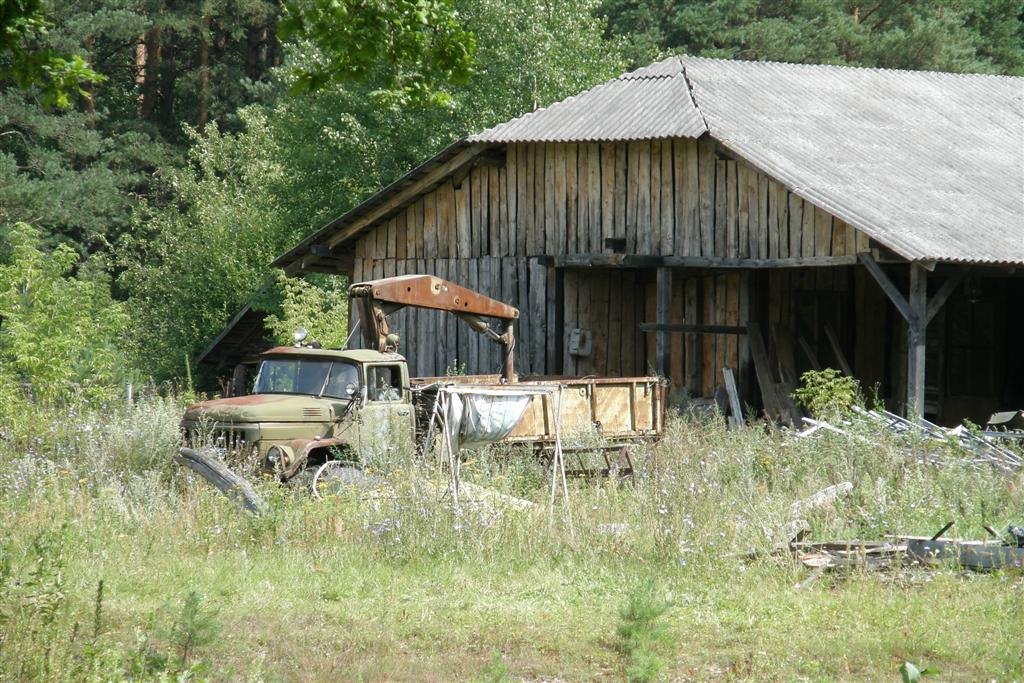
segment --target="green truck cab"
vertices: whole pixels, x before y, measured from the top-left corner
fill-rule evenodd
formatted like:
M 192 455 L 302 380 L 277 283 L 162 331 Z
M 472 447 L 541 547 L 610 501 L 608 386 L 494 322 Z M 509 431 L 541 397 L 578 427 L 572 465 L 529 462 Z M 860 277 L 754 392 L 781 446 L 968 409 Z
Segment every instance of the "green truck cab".
M 402 355 L 371 350 L 330 350 L 304 346 L 272 348 L 262 355 L 252 394 L 202 402 L 188 407 L 181 423 L 184 445 L 213 447 L 239 460 L 256 460 L 265 472 L 274 473 L 284 481 L 330 460 L 356 463 L 411 442 L 415 418 L 407 362 Z

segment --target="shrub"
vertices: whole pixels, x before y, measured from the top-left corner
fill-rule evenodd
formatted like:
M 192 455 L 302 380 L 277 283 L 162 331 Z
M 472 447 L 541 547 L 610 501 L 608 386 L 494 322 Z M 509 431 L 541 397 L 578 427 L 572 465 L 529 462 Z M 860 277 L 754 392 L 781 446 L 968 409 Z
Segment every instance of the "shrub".
M 829 368 L 820 371 L 810 370 L 801 375 L 801 386 L 793 392 L 793 398 L 810 411 L 812 415 L 822 419 L 829 419 L 848 411 L 854 406 L 863 407 L 864 403 L 859 384 L 855 378 L 844 375 L 838 370 Z

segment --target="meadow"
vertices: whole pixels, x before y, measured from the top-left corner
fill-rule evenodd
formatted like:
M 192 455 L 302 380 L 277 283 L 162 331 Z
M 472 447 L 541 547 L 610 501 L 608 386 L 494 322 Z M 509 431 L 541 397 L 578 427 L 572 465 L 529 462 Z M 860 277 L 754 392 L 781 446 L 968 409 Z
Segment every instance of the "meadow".
M 255 518 L 174 464 L 181 401 L 154 397 L 126 406 L 26 414 L 0 430 L 0 677 L 7 680 L 815 680 L 898 680 L 905 660 L 937 672 L 936 680 L 1021 680 L 1024 676 L 1024 577 L 1011 573 L 976 574 L 952 568 L 823 573 L 817 578 L 787 555 L 774 554 L 793 502 L 837 482 L 853 482 L 852 494 L 808 514 L 809 540 L 880 539 L 889 533 L 928 534 L 956 519 L 955 534 L 981 539 L 983 523 L 998 528 L 1024 521 L 1024 475 L 1009 477 L 961 466 L 952 447 L 944 466 L 921 465 L 915 454 L 923 446 L 873 432 L 861 440 L 830 434 L 811 441 L 766 424 L 728 432 L 720 420 L 674 416 L 664 441 L 637 454 L 633 478 L 571 481 L 568 505 L 549 515 L 546 473 L 525 453 L 499 450 L 471 454 L 463 468 L 463 479 L 537 504 L 525 510 L 469 501 L 455 515 L 439 469 L 410 457 L 378 469 L 388 489 L 342 493 L 319 500 L 266 481 L 258 483 L 270 512 Z

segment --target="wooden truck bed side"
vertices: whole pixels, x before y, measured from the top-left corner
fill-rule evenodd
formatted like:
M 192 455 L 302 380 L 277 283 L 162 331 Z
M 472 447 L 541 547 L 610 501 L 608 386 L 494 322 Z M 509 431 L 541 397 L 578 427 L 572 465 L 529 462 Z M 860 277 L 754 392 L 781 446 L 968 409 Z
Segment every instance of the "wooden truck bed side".
M 495 388 L 536 387 L 552 388 L 552 392 L 534 395 L 521 421 L 502 442 L 544 445 L 555 441 L 555 413 L 560 401 L 561 430 L 563 441 L 586 442 L 600 438 L 616 444 L 661 438 L 664 431 L 665 405 L 665 382 L 655 377 L 596 378 L 562 377 L 544 377 L 528 378 L 504 386 L 496 375 L 448 377 L 416 378 L 412 380 L 414 388 L 453 384 Z M 420 392 L 422 402 L 432 404 L 436 391 L 427 390 Z

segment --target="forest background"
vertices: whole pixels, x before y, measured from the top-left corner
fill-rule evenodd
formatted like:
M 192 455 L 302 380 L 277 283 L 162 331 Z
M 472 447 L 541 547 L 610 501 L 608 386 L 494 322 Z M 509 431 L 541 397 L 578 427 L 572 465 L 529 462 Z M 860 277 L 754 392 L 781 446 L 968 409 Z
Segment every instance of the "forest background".
M 284 331 L 296 316 L 317 316 L 326 327 L 344 316 L 344 282 L 328 276 L 290 283 L 268 267 L 277 255 L 457 138 L 542 106 L 669 54 L 967 72 L 1024 75 L 1024 4 L 1018 0 L 910 0 L 906 2 L 839 0 L 555 0 L 514 4 L 497 0 L 383 0 L 376 3 L 256 0 L 4 0 L 0 41 L 0 413 L 12 414 L 27 401 L 43 404 L 110 399 L 127 383 L 181 381 L 191 359 L 250 299 L 277 316 Z

